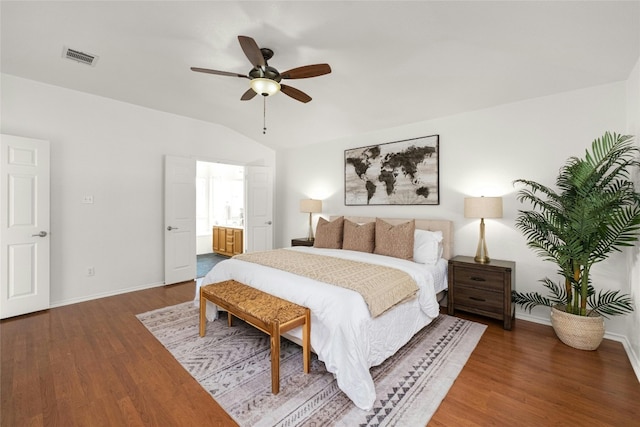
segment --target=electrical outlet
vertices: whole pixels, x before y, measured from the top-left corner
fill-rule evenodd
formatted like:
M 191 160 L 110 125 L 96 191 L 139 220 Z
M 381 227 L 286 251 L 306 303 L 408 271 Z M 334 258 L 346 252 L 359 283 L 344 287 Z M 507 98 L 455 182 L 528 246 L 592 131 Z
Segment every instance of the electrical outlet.
M 82 200 L 82 203 L 85 204 L 93 204 L 94 202 L 93 195 L 85 195 Z
M 93 267 L 87 267 L 87 268 L 86 272 L 87 276 L 94 276 L 95 274 L 95 268 Z

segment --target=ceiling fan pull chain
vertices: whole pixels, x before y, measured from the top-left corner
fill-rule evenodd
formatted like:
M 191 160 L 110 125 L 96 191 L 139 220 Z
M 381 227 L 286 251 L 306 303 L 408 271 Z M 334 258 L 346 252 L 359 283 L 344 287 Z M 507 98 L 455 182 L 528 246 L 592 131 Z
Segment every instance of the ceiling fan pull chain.
M 263 96 L 263 134 L 266 134 L 266 96 Z

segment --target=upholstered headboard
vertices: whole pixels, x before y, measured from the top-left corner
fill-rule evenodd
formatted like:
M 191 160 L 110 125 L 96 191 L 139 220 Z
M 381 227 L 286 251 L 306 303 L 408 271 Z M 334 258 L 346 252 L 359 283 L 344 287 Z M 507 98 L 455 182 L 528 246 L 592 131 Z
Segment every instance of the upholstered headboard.
M 449 220 L 433 219 L 419 219 L 415 218 L 415 227 L 418 229 L 433 231 L 442 231 L 443 235 L 443 258 L 450 259 L 453 255 L 453 222 Z M 344 218 L 357 223 L 362 223 L 373 222 L 377 219 L 374 217 L 365 217 L 345 216 Z M 391 224 L 396 225 L 409 221 L 412 218 L 397 219 L 399 218 L 379 218 Z M 330 217 L 330 220 L 340 217 L 335 215 Z

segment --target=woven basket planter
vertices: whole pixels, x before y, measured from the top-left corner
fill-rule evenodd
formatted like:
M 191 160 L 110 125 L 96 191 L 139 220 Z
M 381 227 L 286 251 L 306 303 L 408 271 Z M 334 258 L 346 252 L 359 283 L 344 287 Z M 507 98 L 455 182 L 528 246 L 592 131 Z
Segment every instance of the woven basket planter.
M 566 344 L 577 349 L 586 350 L 596 350 L 602 342 L 604 336 L 605 330 L 604 318 L 596 313 L 591 314 L 588 316 L 580 316 L 568 313 L 565 311 L 565 306 L 555 306 L 551 308 L 551 323 L 556 334 L 561 341 Z

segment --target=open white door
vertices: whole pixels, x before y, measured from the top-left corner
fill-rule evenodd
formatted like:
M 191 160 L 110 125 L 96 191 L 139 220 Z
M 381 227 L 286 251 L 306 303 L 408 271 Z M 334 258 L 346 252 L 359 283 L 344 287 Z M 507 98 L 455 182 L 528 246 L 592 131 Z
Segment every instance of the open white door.
M 192 159 L 165 156 L 165 221 L 164 225 L 165 241 L 165 285 L 192 280 L 196 279 L 196 238 L 195 234 L 196 220 L 196 191 L 195 187 L 196 179 L 196 161 Z
M 5 135 L 0 135 L 0 201 L 0 244 L 1 248 L 0 287 L 0 318 L 5 318 L 50 308 L 50 240 L 49 233 L 50 219 L 50 145 L 48 141 Z
M 262 166 L 247 166 L 245 170 L 246 178 L 246 204 L 245 202 L 247 213 L 246 218 L 245 247 L 247 252 L 253 252 L 273 249 L 273 181 L 271 168 Z

